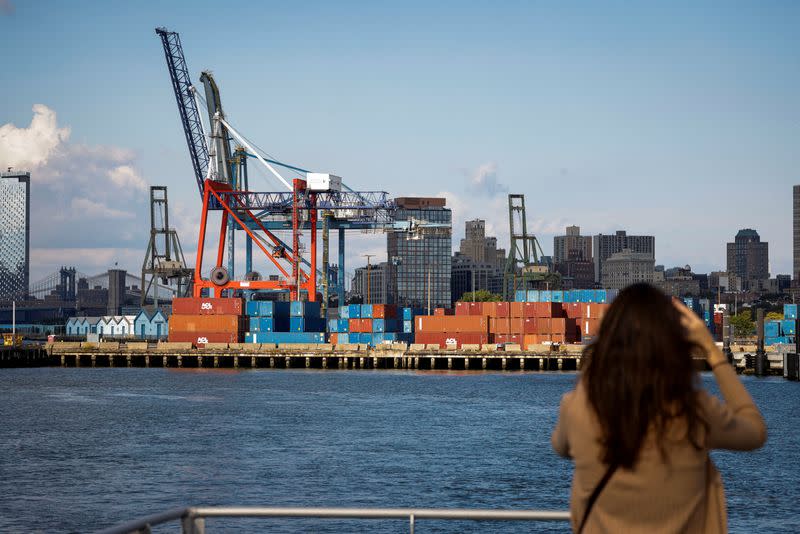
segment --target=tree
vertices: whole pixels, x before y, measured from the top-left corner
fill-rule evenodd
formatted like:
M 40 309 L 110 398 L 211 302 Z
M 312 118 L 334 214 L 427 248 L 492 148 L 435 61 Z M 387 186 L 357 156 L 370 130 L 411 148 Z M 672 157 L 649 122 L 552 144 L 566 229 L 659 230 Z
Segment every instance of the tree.
M 501 296 L 497 294 L 490 293 L 489 291 L 482 289 L 472 292 L 468 292 L 463 294 L 459 300 L 459 301 L 464 302 L 497 302 L 501 301 Z
M 769 321 L 776 320 L 783 320 L 784 318 L 783 314 L 778 312 L 770 312 L 766 314 L 765 320 Z
M 737 337 L 748 337 L 753 335 L 755 331 L 755 323 L 752 319 L 752 314 L 748 309 L 738 314 L 731 316 L 730 323 L 734 329 L 734 335 Z

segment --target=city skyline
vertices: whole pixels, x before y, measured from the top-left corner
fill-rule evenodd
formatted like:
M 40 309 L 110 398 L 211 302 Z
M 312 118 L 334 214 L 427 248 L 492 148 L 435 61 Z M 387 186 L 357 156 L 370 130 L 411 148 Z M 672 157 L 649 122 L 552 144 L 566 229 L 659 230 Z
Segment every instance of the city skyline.
M 445 196 L 452 211 L 456 245 L 464 221 L 482 217 L 502 248 L 507 246 L 506 192 L 525 193 L 529 201 L 529 224 L 549 255 L 553 236 L 575 223 L 589 236 L 622 228 L 659 239 L 657 262 L 668 266 L 690 264 L 697 273 L 725 269 L 725 244 L 740 228 L 755 228 L 770 245 L 770 274 L 792 273 L 791 194 L 800 160 L 793 90 L 799 80 L 791 44 L 800 9 L 791 3 L 745 4 L 725 11 L 714 5 L 673 5 L 671 9 L 638 6 L 574 9 L 563 6 L 407 6 L 403 7 L 311 4 L 309 11 L 279 4 L 254 10 L 247 20 L 215 10 L 212 4 L 158 6 L 154 3 L 120 7 L 112 13 L 91 2 L 70 6 L 13 2 L 14 11 L 0 16 L 0 38 L 8 82 L 0 88 L 4 104 L 0 118 L 0 164 L 31 171 L 31 280 L 50 273 L 64 263 L 94 273 L 115 265 L 136 271 L 143 258 L 148 185 L 167 185 L 174 200 L 172 216 L 190 258 L 194 252 L 199 205 L 162 54 L 152 28 L 163 25 L 181 33 L 194 82 L 205 67 L 214 70 L 230 120 L 255 142 L 280 159 L 340 175 L 355 187 L 385 189 L 395 196 Z M 353 238 L 349 253 L 386 252 L 382 238 Z M 221 17 L 221 40 L 210 42 L 203 29 L 211 13 Z M 754 191 L 763 195 L 764 203 L 750 206 Z M 259 178 L 262 189 L 277 190 L 275 184 Z

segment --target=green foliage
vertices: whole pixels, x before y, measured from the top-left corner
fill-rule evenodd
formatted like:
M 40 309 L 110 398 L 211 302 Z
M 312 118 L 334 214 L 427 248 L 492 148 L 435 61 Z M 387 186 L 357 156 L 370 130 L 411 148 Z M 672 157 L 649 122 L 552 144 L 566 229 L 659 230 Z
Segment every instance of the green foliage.
M 769 321 L 776 320 L 783 320 L 785 316 L 781 313 L 777 312 L 770 312 L 765 315 L 765 320 Z
M 481 289 L 474 292 L 468 292 L 463 294 L 459 300 L 462 302 L 497 302 L 501 301 L 502 297 L 500 295 L 491 293 L 489 291 Z
M 752 318 L 752 314 L 748 309 L 738 314 L 731 316 L 730 323 L 734 329 L 734 335 L 737 337 L 748 337 L 755 334 L 755 323 Z

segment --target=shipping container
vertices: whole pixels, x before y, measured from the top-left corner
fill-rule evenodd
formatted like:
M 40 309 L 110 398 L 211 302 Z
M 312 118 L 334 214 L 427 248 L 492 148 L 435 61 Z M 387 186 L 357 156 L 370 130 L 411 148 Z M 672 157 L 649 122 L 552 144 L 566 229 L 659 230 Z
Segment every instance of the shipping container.
M 414 329 L 414 321 L 412 320 L 404 320 L 403 323 L 403 332 L 408 334 L 413 333 Z
M 564 291 L 563 302 L 566 303 L 574 303 L 578 302 L 578 294 L 576 291 L 572 290 L 567 290 L 569 291 Z
M 798 313 L 798 304 L 784 304 L 784 319 L 797 319 Z
M 598 334 L 601 321 L 598 319 L 581 319 L 580 322 L 581 329 L 580 330 L 581 337 L 588 336 L 593 337 Z
M 420 315 L 415 318 L 415 328 L 416 332 L 435 332 L 439 333 L 444 331 L 444 321 L 443 316 L 428 316 Z
M 522 344 L 523 340 L 522 336 L 518 334 L 495 334 L 493 342 L 499 344 Z
M 489 333 L 514 334 L 537 333 L 537 319 L 532 317 L 517 317 L 513 318 L 489 318 Z
M 246 304 L 246 314 L 250 316 L 269 317 L 274 317 L 278 316 L 283 317 L 288 317 L 289 313 L 289 303 L 287 302 L 259 301 L 248 301 Z
M 394 319 L 376 319 L 378 318 L 372 320 L 372 331 L 381 333 L 386 332 L 396 332 L 399 327 L 397 321 Z
M 417 309 L 409 307 L 402 308 L 402 319 L 405 321 L 413 321 L 416 316 L 423 314 L 422 310 Z
M 262 332 L 285 331 L 289 331 L 289 322 L 288 317 L 268 317 L 252 316 L 248 318 L 249 324 L 248 330 L 251 332 Z
M 481 305 L 481 315 L 488 317 L 497 317 L 497 302 L 482 302 Z
M 184 298 L 174 298 L 172 302 L 172 315 L 242 315 L 244 308 L 242 298 L 204 298 L 186 297 Z
M 526 302 L 527 300 L 527 294 L 526 290 L 516 290 L 515 292 L 515 296 L 514 301 L 517 302 Z
M 194 332 L 170 332 L 169 337 L 169 342 L 191 342 L 196 346 L 202 348 L 207 343 L 237 343 L 241 341 L 243 334 L 236 332 L 206 332 L 202 333 Z
M 496 317 L 511 317 L 511 303 L 507 302 L 496 302 Z
M 249 333 L 245 336 L 246 342 L 257 343 L 292 344 L 310 344 L 325 343 L 325 332 L 263 332 L 261 333 Z
M 329 333 L 328 338 L 328 343 L 335 345 L 339 343 L 339 342 L 338 338 L 339 334 L 335 332 L 331 333 Z
M 452 316 L 454 313 L 452 309 L 444 308 L 435 308 L 434 311 L 433 315 L 436 316 Z
M 361 319 L 360 309 L 361 311 L 361 304 L 349 304 L 348 307 L 348 319 Z
M 780 336 L 781 325 L 781 321 L 765 321 L 764 326 L 764 333 L 765 337 L 776 337 Z
M 340 319 L 348 319 L 350 318 L 349 311 L 349 306 L 340 306 L 338 309 L 338 315 Z
M 796 332 L 796 321 L 791 319 L 787 320 L 785 319 L 780 323 L 781 333 L 782 336 L 794 336 Z
M 441 331 L 445 332 L 472 333 L 488 333 L 488 318 L 481 316 L 447 316 L 442 318 L 442 322 Z
M 290 305 L 290 316 L 295 317 L 321 317 L 321 303 L 317 301 L 313 302 L 309 301 L 294 301 L 289 303 Z
M 551 301 L 561 303 L 559 302 L 564 302 L 564 292 L 559 290 L 556 290 L 551 292 Z
M 350 334 L 348 333 L 337 333 L 337 343 L 340 344 L 349 344 L 350 342 Z M 353 334 L 356 335 L 358 334 Z
M 360 334 L 359 335 L 359 343 L 369 345 L 373 345 L 373 337 L 372 333 L 362 333 Z
M 372 304 L 372 319 L 395 319 L 397 316 L 397 310 L 395 306 L 390 304 Z
M 325 330 L 323 320 L 320 318 L 311 316 L 313 317 L 290 317 L 289 326 L 289 332 L 321 332 Z
M 541 292 L 538 290 L 528 290 L 526 294 L 526 302 L 539 302 L 541 299 Z
M 199 333 L 228 332 L 237 333 L 243 331 L 247 326 L 242 317 L 234 315 L 177 315 L 173 314 L 170 318 L 169 323 L 170 338 L 173 332 L 188 332 Z
M 373 318 L 373 306 L 370 304 L 362 304 L 360 308 L 360 317 L 363 319 L 368 319 Z
M 423 333 L 417 332 L 415 335 L 415 343 L 428 344 L 437 344 L 442 348 L 455 345 L 458 348 L 465 344 L 486 344 L 490 342 L 488 334 L 470 333 L 451 333 L 437 332 Z

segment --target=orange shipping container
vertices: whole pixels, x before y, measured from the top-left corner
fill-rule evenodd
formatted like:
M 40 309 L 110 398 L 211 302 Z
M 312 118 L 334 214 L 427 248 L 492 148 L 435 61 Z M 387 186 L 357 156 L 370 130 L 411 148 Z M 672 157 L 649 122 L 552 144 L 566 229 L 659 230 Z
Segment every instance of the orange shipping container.
M 497 302 L 482 302 L 481 307 L 482 315 L 492 318 L 497 317 Z
M 435 308 L 434 311 L 434 316 L 450 316 L 454 314 L 453 310 L 452 309 L 440 308 Z
M 511 303 L 507 302 L 496 302 L 496 317 L 509 317 L 511 309 Z
M 338 343 L 338 334 L 336 333 L 330 333 L 329 336 L 329 343 L 334 345 Z
M 243 300 L 240 298 L 205 298 L 186 297 L 172 299 L 172 315 L 243 315 Z
M 169 320 L 169 326 L 170 338 L 173 332 L 184 332 L 205 333 L 226 332 L 237 333 L 243 331 L 244 322 L 240 316 L 234 315 L 172 315 Z
M 595 336 L 598 334 L 601 321 L 598 319 L 582 319 L 580 322 L 580 332 L 581 336 Z
M 510 312 L 509 316 L 514 317 L 524 317 L 524 303 L 520 302 L 510 302 Z
M 442 331 L 447 332 L 472 333 L 483 333 L 488 334 L 488 318 L 481 316 L 461 315 L 463 316 L 451 316 L 442 318 Z
M 416 316 L 416 332 L 444 332 L 444 321 L 443 316 Z
M 458 302 L 455 304 L 454 315 L 458 316 L 469 315 L 469 304 L 471 303 L 465 302 Z

